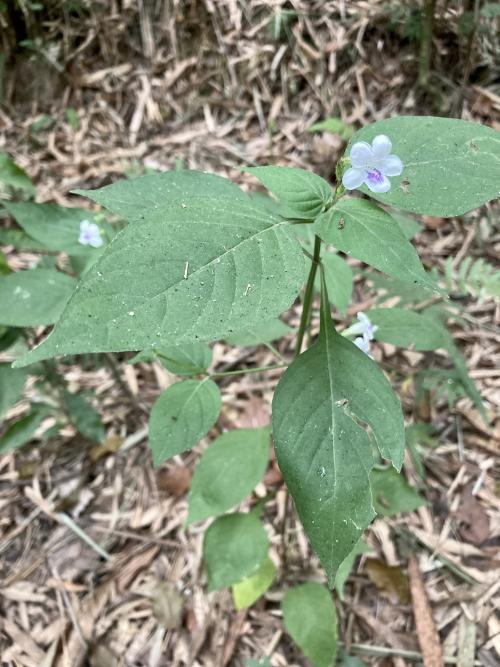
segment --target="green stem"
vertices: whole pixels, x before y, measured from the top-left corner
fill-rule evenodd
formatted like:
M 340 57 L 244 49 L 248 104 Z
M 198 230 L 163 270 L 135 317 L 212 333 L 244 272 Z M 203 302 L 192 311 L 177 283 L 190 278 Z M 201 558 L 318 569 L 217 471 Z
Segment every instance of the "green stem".
M 314 285 L 316 274 L 320 259 L 321 240 L 316 234 L 314 244 L 314 250 L 313 257 L 306 285 L 304 297 L 303 306 L 297 339 L 295 354 L 296 357 L 300 354 L 304 337 L 310 318 L 314 289 Z
M 436 0 L 424 0 L 422 23 L 422 31 L 420 49 L 418 82 L 421 87 L 427 88 L 430 74 L 430 70 L 432 50 L 432 42 L 434 21 L 436 5 Z
M 264 372 L 288 367 L 288 364 L 277 364 L 275 365 L 267 366 L 263 367 L 251 368 L 244 369 L 232 371 L 221 372 L 217 372 L 210 374 L 210 378 L 219 377 L 232 376 L 245 374 L 252 373 Z
M 287 361 L 283 355 L 279 352 L 279 350 L 269 343 L 264 343 L 264 346 L 276 356 L 281 362 L 286 363 L 287 363 Z

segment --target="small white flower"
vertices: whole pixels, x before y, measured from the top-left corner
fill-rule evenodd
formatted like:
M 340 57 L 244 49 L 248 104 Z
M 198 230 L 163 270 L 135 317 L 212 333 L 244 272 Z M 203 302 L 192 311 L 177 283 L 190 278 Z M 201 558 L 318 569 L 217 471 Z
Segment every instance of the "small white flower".
M 360 337 L 362 336 L 355 338 L 353 342 L 360 350 L 366 354 L 371 358 L 373 358 L 371 354 L 370 353 L 370 344 L 369 340 L 366 336 Z
M 374 193 L 387 193 L 391 187 L 389 176 L 399 176 L 403 170 L 403 163 L 397 155 L 391 154 L 392 144 L 389 138 L 385 135 L 377 135 L 373 140 L 371 145 L 363 141 L 354 143 L 350 152 L 351 168 L 347 169 L 342 178 L 342 183 L 347 190 L 353 190 L 364 184 Z
M 103 242 L 98 225 L 87 220 L 82 220 L 80 223 L 80 228 L 79 243 L 83 245 L 88 245 L 94 248 L 98 248 L 102 246 Z
M 362 335 L 368 342 L 374 339 L 374 333 L 378 330 L 378 326 L 373 324 L 367 315 L 360 311 L 357 315 L 358 322 L 352 325 L 346 330 L 343 333 L 343 335 Z

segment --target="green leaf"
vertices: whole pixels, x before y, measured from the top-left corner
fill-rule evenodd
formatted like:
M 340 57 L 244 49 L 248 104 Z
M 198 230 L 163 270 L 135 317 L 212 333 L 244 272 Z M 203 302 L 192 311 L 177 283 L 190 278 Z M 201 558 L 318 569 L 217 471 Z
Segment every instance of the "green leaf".
M 235 606 L 238 611 L 249 607 L 255 603 L 271 586 L 276 576 L 276 567 L 268 556 L 263 562 L 255 574 L 233 585 L 233 597 Z
M 371 547 L 361 540 L 360 540 L 340 565 L 335 578 L 334 587 L 338 595 L 340 600 L 344 601 L 344 586 L 347 580 L 350 575 L 356 560 L 359 556 L 372 550 Z
M 187 380 L 175 383 L 166 389 L 155 402 L 151 412 L 149 424 L 149 442 L 152 452 L 154 465 L 157 466 L 167 459 L 192 447 L 207 433 L 217 420 L 221 407 L 221 401 L 219 387 L 211 380 L 207 378 L 203 380 Z
M 428 215 L 448 217 L 460 215 L 499 196 L 500 176 L 500 133 L 489 127 L 463 120 L 424 116 L 420 117 L 408 116 L 387 119 L 369 125 L 359 131 L 352 137 L 351 144 L 360 141 L 371 142 L 376 135 L 385 134 L 391 139 L 393 152 L 401 158 L 404 168 L 401 176 L 391 178 L 391 190 L 384 194 L 371 193 L 365 185 L 360 189 L 371 197 L 402 210 Z
M 164 223 L 170 215 L 172 203 L 183 204 L 189 207 L 199 199 L 219 199 L 219 198 L 248 200 L 248 196 L 236 185 L 229 180 L 216 175 L 194 170 L 176 170 L 167 172 L 149 174 L 128 180 L 120 180 L 108 186 L 95 190 L 73 190 L 74 194 L 80 194 L 100 204 L 110 211 L 130 222 L 144 221 Z
M 268 542 L 266 531 L 255 514 L 235 513 L 218 518 L 214 521 L 205 533 L 203 548 L 204 559 L 208 577 L 208 587 L 209 591 L 217 590 L 234 584 L 256 573 L 264 560 L 267 556 Z
M 276 196 L 283 205 L 281 214 L 288 217 L 310 219 L 315 218 L 333 198 L 333 191 L 330 185 L 324 179 L 309 171 L 303 169 L 290 167 L 263 166 L 244 169 L 249 173 L 255 176 L 270 192 Z
M 265 343 L 271 342 L 289 334 L 293 329 L 279 319 L 274 319 L 263 323 L 259 323 L 243 331 L 234 333 L 226 338 L 226 342 L 231 345 L 242 347 L 259 345 Z
M 5 153 L 0 153 L 0 182 L 16 190 L 23 190 L 28 196 L 34 196 L 36 192 L 34 185 L 24 170 L 20 167 Z
M 155 346 L 160 339 L 166 345 L 218 339 L 276 316 L 288 308 L 296 297 L 304 278 L 304 256 L 289 224 L 265 211 L 237 200 L 198 199 L 186 206 L 177 202 L 170 205 L 168 220 L 144 221 L 139 225 L 129 225 L 112 240 L 99 260 L 87 271 L 54 330 L 44 342 L 19 363 L 28 363 L 58 354 L 136 350 Z
M 22 334 L 21 328 L 7 327 L 0 326 L 0 352 L 7 350 L 13 346 L 16 341 L 20 338 Z
M 457 346 L 455 345 L 453 337 L 450 334 L 448 338 L 448 343 L 446 347 L 448 353 L 455 367 L 459 380 L 465 391 L 479 411 L 485 422 L 489 422 L 482 398 L 474 382 L 469 375 L 466 363 Z
M 94 442 L 100 442 L 104 441 L 106 434 L 100 415 L 86 399 L 81 393 L 76 393 L 64 392 L 64 404 L 71 421 L 80 434 L 86 438 Z
M 365 663 L 362 662 L 357 656 L 353 656 L 346 653 L 344 649 L 342 649 L 339 656 L 338 655 L 339 661 L 337 667 L 365 667 Z
M 422 224 L 410 216 L 395 212 L 396 211 L 390 211 L 391 216 L 398 224 L 405 237 L 409 240 L 413 239 L 422 229 Z
M 401 308 L 389 308 L 373 309 L 369 311 L 369 317 L 372 323 L 378 327 L 374 337 L 378 340 L 401 347 L 411 347 L 416 350 L 421 351 L 435 350 L 446 346 L 448 338 L 448 333 L 441 324 L 431 317 Z
M 344 259 L 334 252 L 325 252 L 321 259 L 323 267 L 326 285 L 332 301 L 342 315 L 345 315 L 348 307 L 351 302 L 353 285 L 353 273 L 351 268 Z M 321 278 L 317 274 L 316 283 L 316 288 L 319 292 L 321 288 Z
M 63 273 L 49 269 L 34 269 L 16 272 L 0 277 L 0 324 L 9 326 L 24 327 L 51 324 L 57 321 L 77 283 L 75 279 Z
M 48 416 L 48 410 L 44 407 L 38 407 L 11 425 L 7 430 L 0 438 L 0 454 L 2 455 L 21 447 L 30 441 L 41 423 Z
M 26 371 L 22 369 L 13 369 L 10 363 L 0 363 L 0 419 L 10 407 L 15 404 L 22 394 L 26 381 L 27 375 Z
M 95 221 L 92 213 L 88 210 L 62 207 L 54 204 L 41 204 L 24 202 L 20 203 L 5 202 L 5 207 L 10 214 L 29 236 L 51 251 L 63 251 L 72 255 L 98 255 L 103 251 L 79 243 L 80 223 L 84 220 Z
M 372 282 L 374 287 L 379 291 L 384 290 L 385 294 L 379 296 L 379 301 L 383 301 L 387 300 L 388 296 L 396 296 L 400 297 L 399 304 L 414 303 L 428 300 L 429 294 L 426 288 L 407 282 L 391 278 L 378 272 L 369 270 L 363 272 L 367 279 Z
M 363 199 L 350 198 L 340 200 L 333 208 L 319 216 L 314 225 L 315 232 L 327 243 L 334 245 L 336 249 L 353 256 L 395 278 L 427 287 L 437 291 L 436 285 L 426 273 L 413 246 L 405 237 L 399 226 L 390 215 L 380 208 Z
M 370 478 L 375 510 L 379 514 L 383 516 L 393 516 L 402 512 L 409 512 L 413 511 L 419 507 L 426 504 L 425 499 L 420 496 L 414 488 L 410 486 L 403 475 L 392 468 L 387 468 L 383 470 L 377 469 L 372 470 Z
M 494 18 L 500 17 L 500 6 L 496 3 L 487 3 L 481 8 L 480 13 L 482 17 L 495 19 Z
M 283 620 L 287 631 L 311 662 L 314 667 L 332 667 L 335 662 L 337 647 L 337 620 L 335 608 L 331 595 L 325 587 L 318 583 L 311 582 L 296 586 L 288 590 L 282 601 Z
M 205 450 L 195 470 L 190 489 L 188 523 L 199 521 L 225 512 L 245 499 L 262 479 L 268 463 L 270 434 L 268 427 L 259 429 L 240 429 L 228 432 L 222 435 Z
M 261 660 L 255 659 L 247 659 L 246 664 L 245 662 L 245 667 L 271 667 L 271 663 L 269 658 L 266 657 Z
M 329 117 L 322 121 L 314 124 L 308 129 L 308 132 L 313 132 L 326 131 L 334 134 L 338 134 L 343 140 L 348 140 L 355 134 L 355 129 L 350 125 L 346 123 L 339 118 L 335 117 Z
M 20 250 L 30 250 L 34 251 L 47 252 L 47 248 L 43 244 L 36 241 L 30 237 L 24 232 L 22 230 L 14 229 L 0 229 L 0 244 L 5 246 L 7 245 L 11 245 Z
M 181 376 L 185 376 L 196 375 L 205 372 L 212 362 L 212 352 L 210 347 L 203 343 L 193 343 L 177 346 L 167 346 L 163 347 L 159 346 L 139 353 L 127 363 L 134 364 L 142 361 L 151 362 L 157 360 L 161 362 L 166 369 L 172 373 Z
M 4 252 L 0 250 L 0 275 L 6 275 L 12 272 L 8 264 L 6 256 Z
M 169 371 L 180 376 L 199 374 L 205 372 L 212 362 L 212 350 L 206 343 L 192 343 L 179 346 L 167 347 L 155 350 L 158 358 L 165 367 Z
M 323 284 L 320 335 L 317 343 L 294 361 L 282 377 L 275 392 L 273 402 L 273 432 L 278 463 L 307 534 L 328 575 L 329 583 L 333 586 L 337 570 L 357 542 L 374 515 L 369 484 L 369 473 L 373 463 L 370 440 L 362 424 L 368 424 L 382 456 L 393 461 L 395 468 L 401 468 L 404 452 L 404 427 L 401 407 L 389 383 L 378 366 L 351 342 L 336 332 L 331 321 L 326 290 Z

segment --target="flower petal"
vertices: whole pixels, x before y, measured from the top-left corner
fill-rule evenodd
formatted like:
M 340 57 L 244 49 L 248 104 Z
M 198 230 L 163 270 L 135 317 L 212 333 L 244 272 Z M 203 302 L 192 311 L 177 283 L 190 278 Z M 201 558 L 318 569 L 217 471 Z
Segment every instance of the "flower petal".
M 373 157 L 377 160 L 387 157 L 390 153 L 392 149 L 392 144 L 389 138 L 385 135 L 377 135 L 373 140 L 371 145 Z
M 349 168 L 343 175 L 342 179 L 342 183 L 344 187 L 348 190 L 352 190 L 357 188 L 361 186 L 365 180 L 366 176 L 366 170 L 359 168 Z
M 370 326 L 371 324 L 369 317 L 363 312 L 361 311 L 357 313 L 357 318 L 360 322 L 366 326 Z
M 79 228 L 81 233 L 84 233 L 88 231 L 91 227 L 92 223 L 88 220 L 85 219 L 80 222 L 80 224 Z
M 98 248 L 102 246 L 103 245 L 103 241 L 99 233 L 95 234 L 93 234 L 91 238 L 89 240 L 89 245 L 90 245 L 94 248 Z
M 370 346 L 369 341 L 365 339 L 367 338 L 361 337 L 357 337 L 353 342 L 359 349 L 369 356 L 371 356 L 370 353 Z
M 380 171 L 387 176 L 399 176 L 402 172 L 404 167 L 402 162 L 400 158 L 395 154 L 391 154 L 381 160 L 379 164 Z
M 371 146 L 366 142 L 363 141 L 354 143 L 351 149 L 350 154 L 351 163 L 354 168 L 363 168 L 371 166 L 373 159 L 373 154 Z
M 390 180 L 383 174 L 382 177 L 378 182 L 374 182 L 368 179 L 367 178 L 365 182 L 371 192 L 380 193 L 385 193 L 389 191 L 391 187 Z

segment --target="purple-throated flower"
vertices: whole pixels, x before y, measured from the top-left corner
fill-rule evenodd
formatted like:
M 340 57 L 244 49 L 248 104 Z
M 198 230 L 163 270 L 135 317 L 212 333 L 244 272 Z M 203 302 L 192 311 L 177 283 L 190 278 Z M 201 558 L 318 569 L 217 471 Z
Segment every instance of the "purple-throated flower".
M 369 339 L 365 336 L 355 338 L 353 342 L 357 347 L 371 358 L 373 359 L 372 355 L 370 353 L 370 343 Z
M 378 330 L 378 326 L 373 324 L 367 315 L 362 312 L 358 312 L 357 317 L 358 321 L 342 332 L 344 336 L 355 335 L 360 335 L 368 341 L 373 340 L 375 332 Z
M 94 248 L 98 248 L 102 246 L 103 242 L 98 225 L 87 220 L 80 221 L 80 228 L 79 243 L 83 245 L 88 245 Z
M 364 141 L 354 143 L 350 151 L 350 158 L 352 167 L 346 170 L 342 178 L 342 184 L 348 190 L 353 190 L 364 184 L 374 193 L 385 193 L 390 190 L 391 184 L 388 177 L 401 175 L 403 168 L 403 163 L 397 155 L 391 153 L 392 143 L 386 135 L 377 135 L 373 140 L 371 145 Z

